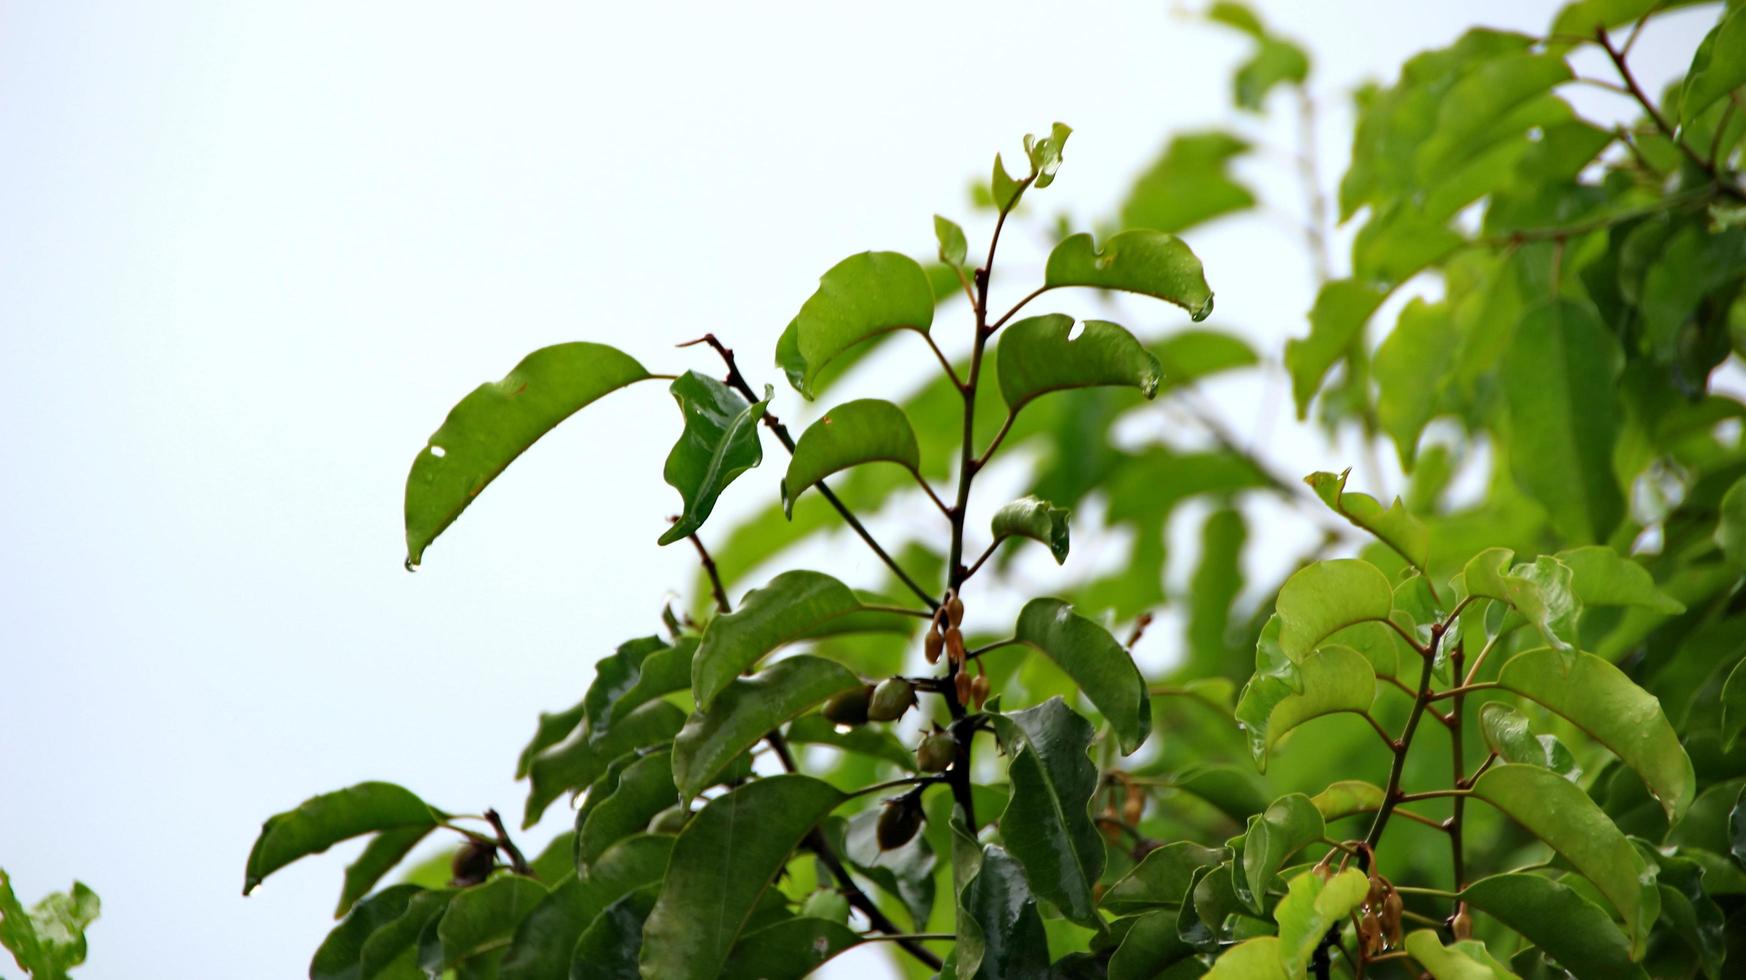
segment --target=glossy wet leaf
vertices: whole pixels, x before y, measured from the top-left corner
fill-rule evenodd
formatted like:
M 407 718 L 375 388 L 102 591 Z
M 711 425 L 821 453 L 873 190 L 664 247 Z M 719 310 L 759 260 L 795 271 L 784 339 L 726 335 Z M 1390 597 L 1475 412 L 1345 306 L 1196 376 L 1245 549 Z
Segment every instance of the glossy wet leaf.
M 1280 589 L 1275 608 L 1280 619 L 1279 648 L 1288 659 L 1298 663 L 1320 643 L 1337 631 L 1362 622 L 1387 620 L 1393 608 L 1393 591 L 1387 577 L 1375 566 L 1358 559 L 1337 559 L 1314 563 L 1293 574 Z
M 1095 732 L 1089 722 L 1072 711 L 1060 698 L 1052 698 L 1033 708 L 994 718 L 995 730 L 1010 761 L 1008 777 L 1012 785 L 1012 798 L 998 822 L 1003 843 L 1023 867 L 1032 891 L 1054 904 L 1067 919 L 1089 927 L 1099 926 L 1093 893 L 1104 869 L 1105 845 L 1090 816 L 1089 805 L 1098 785 L 1098 771 L 1088 754 Z
M 27 911 L 14 892 L 8 874 L 0 869 L 0 945 L 9 951 L 20 967 L 39 980 L 64 980 L 69 969 L 84 962 L 87 951 L 85 931 L 99 916 L 101 903 L 96 893 L 76 880 L 68 892 L 48 894 Z
M 828 919 L 801 916 L 748 933 L 735 947 L 721 974 L 724 980 L 800 980 L 840 953 L 860 943 L 862 937 L 848 926 Z
M 1489 749 L 1498 755 L 1501 761 L 1541 766 L 1575 782 L 1583 773 L 1573 756 L 1553 734 L 1536 735 L 1530 730 L 1528 717 L 1503 702 L 1490 702 L 1482 705 L 1479 714 L 1480 731 Z
M 1680 100 L 1680 116 L 1688 123 L 1709 107 L 1746 83 L 1746 15 L 1736 6 L 1728 10 L 1699 46 L 1688 70 Z
M 790 642 L 831 633 L 854 624 L 883 630 L 893 628 L 889 619 L 860 623 L 854 615 L 865 611 L 862 601 L 851 589 L 826 574 L 804 570 L 783 572 L 763 587 L 747 594 L 733 613 L 717 616 L 707 626 L 692 664 L 692 690 L 700 708 L 707 710 L 725 687 L 769 653 Z
M 1052 250 L 1046 264 L 1044 283 L 1046 287 L 1085 286 L 1137 293 L 1161 299 L 1184 308 L 1196 322 L 1205 319 L 1213 309 L 1213 296 L 1200 261 L 1183 241 L 1168 233 L 1149 229 L 1134 229 L 1110 236 L 1099 249 L 1090 234 L 1083 233 L 1067 237 Z
M 1386 296 L 1386 290 L 1370 284 L 1353 280 L 1335 280 L 1321 287 L 1311 311 L 1309 332 L 1306 337 L 1289 339 L 1285 346 L 1284 361 L 1292 380 L 1293 393 L 1299 419 L 1306 418 L 1309 404 L 1320 389 L 1328 371 L 1362 339 L 1365 325 Z
M 335 843 L 369 833 L 417 827 L 429 829 L 445 816 L 404 788 L 385 782 L 366 782 L 338 791 L 313 797 L 292 810 L 277 814 L 265 821 L 248 859 L 244 890 L 245 895 L 274 871 L 300 858 L 324 851 Z
M 1323 836 L 1325 825 L 1320 813 L 1307 795 L 1294 793 L 1279 798 L 1262 813 L 1250 820 L 1243 841 L 1241 874 L 1233 873 L 1233 882 L 1239 898 L 1256 911 L 1262 910 L 1266 886 L 1294 854 Z
M 584 789 L 605 773 L 609 764 L 629 752 L 670 740 L 685 722 L 685 712 L 664 701 L 653 701 L 622 717 L 600 740 L 590 740 L 584 732 L 534 759 L 529 766 L 529 794 L 524 815 L 524 826 L 532 826 L 552 802 L 565 793 Z
M 1119 914 L 1143 911 L 1154 907 L 1179 905 L 1184 901 L 1196 870 L 1216 865 L 1230 856 L 1226 849 L 1204 847 L 1190 841 L 1177 841 L 1152 850 L 1130 871 L 1106 890 L 1101 903 L 1103 908 Z
M 1501 377 L 1510 420 L 1508 455 L 1511 471 L 1523 490 L 1546 507 L 1553 525 L 1579 544 L 1605 540 L 1624 514 L 1624 500 L 1610 462 L 1619 426 L 1615 381 L 1622 358 L 1615 339 L 1588 308 L 1570 301 L 1545 303 L 1526 312 L 1503 359 Z
M 1114 730 L 1123 755 L 1131 754 L 1145 741 L 1151 726 L 1150 704 L 1146 683 L 1126 649 L 1100 625 L 1076 613 L 1071 605 L 1057 599 L 1040 598 L 1029 601 L 1020 612 L 1014 635 L 1021 642 L 1034 647 L 1055 662 L 1073 681 Z
M 1049 187 L 1061 163 L 1065 143 L 1072 132 L 1071 128 L 1062 122 L 1054 122 L 1047 137 L 1037 137 L 1029 133 L 1025 136 L 1024 145 L 1034 179 L 1034 186 L 1039 189 Z
M 1384 799 L 1384 791 L 1375 784 L 1359 780 L 1341 780 L 1333 783 L 1310 799 L 1326 823 L 1358 814 L 1374 812 L 1379 809 Z
M 659 900 L 646 921 L 640 963 L 644 975 L 680 980 L 717 977 L 766 889 L 799 843 L 844 797 L 837 789 L 808 776 L 782 775 L 756 779 L 710 801 L 689 821 L 675 843 Z
M 1305 872 L 1294 877 L 1288 884 L 1287 893 L 1274 910 L 1274 918 L 1278 924 L 1279 952 L 1288 977 L 1304 978 L 1313 951 L 1330 928 L 1342 924 L 1363 902 L 1369 890 L 1369 877 L 1355 867 L 1337 873 L 1325 881 L 1314 871 Z
M 409 566 L 421 563 L 424 551 L 507 466 L 550 429 L 599 397 L 650 376 L 636 360 L 607 345 L 578 342 L 545 347 L 528 355 L 500 381 L 482 385 L 456 405 L 413 462 L 405 491 L 405 524 Z
M 1662 806 L 1671 823 L 1676 823 L 1694 798 L 1696 782 L 1691 762 L 1656 698 L 1637 685 L 1611 663 L 1590 653 L 1576 653 L 1573 658 L 1552 649 L 1529 650 L 1512 658 L 1501 667 L 1497 680 L 1501 688 L 1528 698 L 1571 721 L 1618 756 L 1639 775 Z
M 694 713 L 673 741 L 672 775 L 682 797 L 688 801 L 712 783 L 723 768 L 773 730 L 838 693 L 864 684 L 854 672 L 831 660 L 811 655 L 795 655 L 777 662 L 751 676 L 735 679 L 719 692 L 707 709 Z
M 578 828 L 575 843 L 576 861 L 582 865 L 592 864 L 612 844 L 643 831 L 655 815 L 675 805 L 680 797 L 675 787 L 673 758 L 680 749 L 677 739 L 673 751 L 655 751 L 639 758 L 622 772 L 611 795 L 593 807 Z
M 777 363 L 797 391 L 809 398 L 816 397 L 815 383 L 822 368 L 862 342 L 894 330 L 911 329 L 926 333 L 932 323 L 936 297 L 923 267 L 912 259 L 897 252 L 863 252 L 840 261 L 822 276 L 818 287 L 787 328 L 778 344 Z
M 920 459 L 915 433 L 902 409 L 882 399 L 862 399 L 839 404 L 809 426 L 798 439 L 781 486 L 785 507 L 791 517 L 795 498 L 828 476 L 854 466 L 881 461 L 895 463 L 919 475 Z
M 1204 975 L 1203 980 L 1288 980 L 1282 960 L 1279 940 L 1272 936 L 1260 936 L 1238 943 L 1222 953 L 1214 963 L 1212 969 Z
M 1108 962 L 1108 980 L 1153 980 L 1166 969 L 1193 956 L 1195 948 L 1181 940 L 1178 934 L 1178 912 L 1172 909 L 1156 909 L 1137 916 Z
M 767 387 L 764 400 L 751 404 L 731 387 L 691 370 L 672 383 L 670 390 L 681 410 L 685 429 L 666 460 L 663 478 L 681 494 L 684 504 L 680 519 L 663 533 L 658 542 L 663 545 L 679 541 L 698 530 L 708 518 L 721 492 L 737 477 L 763 461 L 758 427 L 772 395 Z
M 1503 764 L 1489 769 L 1474 783 L 1472 794 L 1497 808 L 1548 845 L 1598 889 L 1621 915 L 1631 936 L 1641 943 L 1659 913 L 1659 898 L 1653 878 L 1634 848 L 1606 814 L 1579 788 L 1546 769 L 1518 764 Z
M 383 876 L 397 865 L 427 836 L 434 827 L 417 825 L 379 832 L 373 836 L 358 857 L 346 867 L 341 897 L 335 912 L 335 918 L 341 917 L 362 897 L 370 891 Z
M 1126 228 L 1142 228 L 1175 234 L 1220 216 L 1248 209 L 1256 203 L 1253 193 L 1230 174 L 1231 162 L 1249 151 L 1248 143 L 1228 133 L 1214 131 L 1174 135 L 1156 161 L 1136 180 L 1120 210 L 1121 225 Z
M 1259 763 L 1283 736 L 1300 725 L 1317 718 L 1343 712 L 1367 714 L 1376 691 L 1376 679 L 1369 661 L 1351 648 L 1336 644 L 1328 644 L 1307 655 L 1297 667 L 1302 691 L 1285 696 L 1269 712 L 1256 758 Z M 1255 746 L 1254 737 L 1257 733 L 1251 731 L 1251 749 Z
M 973 859 L 963 860 L 955 853 L 955 879 L 964 878 L 958 887 L 959 937 L 955 953 L 957 976 L 963 980 L 1001 980 L 1005 978 L 1044 978 L 1049 965 L 1049 952 L 1043 923 L 1020 864 L 999 845 L 983 845 Z M 977 845 L 959 838 L 956 847 L 976 849 Z
M 841 826 L 843 833 L 839 852 L 855 872 L 872 881 L 881 889 L 902 901 L 916 929 L 924 929 L 932 911 L 936 896 L 934 875 L 937 865 L 937 858 L 925 834 L 919 834 L 903 846 L 893 849 L 884 849 L 879 846 L 877 827 L 880 811 L 874 808 L 856 814 Z
M 1036 541 L 1048 548 L 1059 565 L 1065 562 L 1069 549 L 1069 512 L 1035 496 L 1026 496 L 1000 507 L 991 518 L 991 529 L 996 542 L 1012 537 L 1025 537 Z
M 1073 319 L 1063 314 L 1049 314 L 1020 320 L 1005 328 L 1000 336 L 997 373 L 1001 393 L 1012 413 L 1039 395 L 1066 389 L 1112 386 L 1138 388 L 1148 399 L 1155 393 L 1162 373 L 1157 359 L 1131 334 L 1117 324 L 1092 320 L 1079 324 L 1077 336 Z
M 1464 902 L 1518 932 L 1579 977 L 1645 977 L 1643 969 L 1631 961 L 1631 944 L 1607 912 L 1570 887 L 1541 875 L 1521 874 L 1498 874 L 1472 883 L 1461 894 Z
M 1408 933 L 1403 946 L 1434 980 L 1520 980 L 1519 976 L 1509 970 L 1486 953 L 1483 944 L 1473 940 L 1460 941 L 1451 946 L 1445 946 L 1432 929 L 1419 929 Z
M 1412 566 L 1423 572 L 1429 560 L 1430 536 L 1425 526 L 1408 512 L 1398 497 L 1386 508 L 1370 495 L 1345 490 L 1350 473 L 1350 468 L 1338 474 L 1317 471 L 1304 480 L 1328 507 L 1354 525 L 1368 533 L 1403 557 Z
M 1567 656 L 1571 654 L 1577 641 L 1577 624 L 1582 608 L 1576 596 L 1573 571 L 1553 556 L 1541 555 L 1531 563 L 1510 564 L 1512 553 L 1509 549 L 1491 548 L 1481 552 L 1466 564 L 1462 580 L 1469 595 L 1503 600 L 1539 631 L 1544 639 Z

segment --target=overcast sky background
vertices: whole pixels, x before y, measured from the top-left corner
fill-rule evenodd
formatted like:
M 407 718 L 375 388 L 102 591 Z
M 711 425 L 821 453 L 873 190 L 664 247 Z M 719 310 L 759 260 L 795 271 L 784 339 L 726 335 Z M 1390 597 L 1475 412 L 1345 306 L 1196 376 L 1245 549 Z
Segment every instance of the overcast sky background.
M 407 575 L 400 517 L 405 470 L 454 401 L 540 345 L 582 338 L 618 344 L 658 372 L 716 365 L 671 345 L 711 330 L 729 339 L 756 380 L 777 380 L 768 351 L 823 269 L 864 248 L 932 251 L 931 213 L 954 215 L 982 242 L 988 222 L 967 208 L 966 183 L 1057 118 L 1076 128 L 1043 212 L 1103 217 L 1170 132 L 1230 118 L 1227 77 L 1248 42 L 1150 3 L 440 4 L 0 1 L 0 660 L 0 861 L 27 902 L 81 878 L 104 898 L 84 978 L 298 977 L 326 929 L 349 848 L 290 867 L 244 901 L 242 863 L 264 816 L 367 777 L 396 780 L 449 810 L 519 812 L 525 788 L 509 777 L 538 712 L 571 704 L 613 644 L 655 630 L 663 598 L 692 580 L 689 549 L 653 546 L 678 497 L 659 477 L 679 420 L 663 385 L 640 385 L 580 415 L 517 463 Z M 1313 51 L 1328 180 L 1343 170 L 1350 116 L 1343 92 L 1475 23 L 1543 31 L 1555 8 L 1548 2 L 1263 2 L 1265 17 Z M 1283 222 L 1242 219 L 1189 235 L 1218 293 L 1218 323 L 1242 325 L 1274 357 L 1284 336 L 1302 333 L 1313 286 L 1297 239 Z M 1296 473 L 1355 464 L 1355 452 L 1300 435 L 1278 386 L 1235 405 L 1229 417 Z M 1714 13 L 1670 14 L 1637 47 L 1633 58 L 1652 87 L 1679 69 Z M 767 466 L 724 497 L 714 527 L 771 499 L 780 467 Z M 1298 202 L 1295 171 L 1263 154 L 1241 171 L 1276 200 Z M 1040 240 L 1020 234 L 1002 252 L 1016 272 L 1038 270 Z M 851 581 L 878 577 L 859 550 L 841 549 L 836 570 Z M 1293 146 L 1296 118 L 1282 102 L 1266 138 Z M 1580 91 L 1580 105 L 1612 116 L 1627 110 L 1606 92 Z M 877 957 L 850 957 L 832 972 L 866 977 Z M 803 418 L 796 394 L 780 387 L 775 411 Z M 965 347 L 961 316 L 935 329 Z M 563 828 L 557 807 L 529 842 Z M 1187 322 L 1151 307 L 1150 328 Z

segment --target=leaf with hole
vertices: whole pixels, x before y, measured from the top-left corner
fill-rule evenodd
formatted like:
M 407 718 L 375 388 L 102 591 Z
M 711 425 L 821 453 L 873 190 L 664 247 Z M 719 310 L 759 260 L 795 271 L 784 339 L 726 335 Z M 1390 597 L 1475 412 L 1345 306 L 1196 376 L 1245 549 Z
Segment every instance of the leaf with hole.
M 1082 233 L 1065 238 L 1050 252 L 1045 269 L 1044 287 L 1082 286 L 1131 292 L 1158 298 L 1184 308 L 1196 322 L 1205 319 L 1213 309 L 1213 297 L 1201 263 L 1188 246 L 1172 234 L 1148 229 L 1134 229 L 1110 236 L 1099 249 L 1090 234 Z
M 1014 413 L 1036 397 L 1055 391 L 1079 388 L 1112 386 L 1138 388 L 1148 399 L 1154 395 L 1162 373 L 1156 358 L 1128 331 L 1116 324 L 1100 321 L 1085 321 L 1074 335 L 1074 319 L 1063 314 L 1049 314 L 1023 319 L 1005 328 L 1000 341 L 997 369 L 999 386 L 1010 412 Z

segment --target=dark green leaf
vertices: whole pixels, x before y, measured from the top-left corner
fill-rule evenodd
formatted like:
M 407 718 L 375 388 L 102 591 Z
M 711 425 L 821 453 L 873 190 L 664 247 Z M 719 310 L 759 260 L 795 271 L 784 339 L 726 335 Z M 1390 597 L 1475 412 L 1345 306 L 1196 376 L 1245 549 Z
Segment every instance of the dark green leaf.
M 590 717 L 591 737 L 609 729 L 615 720 L 630 713 L 635 709 L 659 697 L 689 688 L 693 659 L 698 648 L 699 638 L 694 635 L 684 635 L 675 640 L 672 646 L 654 650 L 642 659 L 633 683 L 596 717 Z
M 1100 321 L 1084 321 L 1075 337 L 1073 318 L 1060 313 L 1023 319 L 1007 327 L 1000 342 L 997 368 L 1000 390 L 1012 414 L 1033 399 L 1050 392 L 1067 389 L 1108 386 L 1136 387 L 1149 399 L 1155 393 L 1162 372 L 1157 361 L 1128 331 L 1116 324 Z
M 1363 902 L 1369 890 L 1369 877 L 1362 871 L 1353 866 L 1325 880 L 1314 870 L 1297 875 L 1289 882 L 1287 893 L 1273 911 L 1279 927 L 1279 949 L 1288 977 L 1304 978 L 1313 951 L 1330 928 L 1343 923 Z
M 579 888 L 578 903 L 585 924 L 611 904 L 638 889 L 659 883 L 664 876 L 675 841 L 674 836 L 663 834 L 640 834 L 622 840 L 611 846 L 591 865 L 581 870 L 577 879 Z
M 1229 858 L 1229 852 L 1222 848 L 1207 848 L 1188 841 L 1178 841 L 1152 850 L 1126 875 L 1117 881 L 1104 894 L 1101 907 L 1118 914 L 1137 912 L 1156 907 L 1180 905 L 1184 901 L 1197 869 L 1213 866 Z
M 18 965 L 39 980 L 65 980 L 68 969 L 84 962 L 87 950 L 84 932 L 100 914 L 100 901 L 95 892 L 76 880 L 68 893 L 53 893 L 45 897 L 27 912 L 13 891 L 7 873 L 0 869 L 0 945 L 10 951 Z
M 1326 827 L 1319 811 L 1306 795 L 1293 793 L 1279 798 L 1263 813 L 1251 819 L 1243 839 L 1241 874 L 1232 874 L 1232 881 L 1239 898 L 1256 911 L 1262 910 L 1267 886 L 1289 858 L 1303 847 L 1322 838 Z
M 1477 880 L 1461 892 L 1462 900 L 1520 933 L 1578 977 L 1643 978 L 1643 970 L 1631 960 L 1631 944 L 1605 911 L 1569 886 L 1535 874 L 1503 874 Z
M 508 946 L 519 924 L 546 897 L 547 889 L 537 881 L 512 874 L 500 874 L 483 884 L 456 893 L 437 926 L 436 933 L 441 942 L 443 967 L 452 967 L 474 957 L 486 955 Z
M 840 792 L 827 784 L 806 776 L 784 775 L 753 780 L 709 802 L 687 825 L 677 839 L 659 900 L 647 921 L 640 962 L 645 975 L 676 980 L 717 977 L 759 900 L 798 843 L 844 798 Z
M 1308 337 L 1288 339 L 1283 360 L 1291 376 L 1298 417 L 1306 419 L 1309 404 L 1320 389 L 1327 372 L 1362 339 L 1365 325 L 1387 295 L 1387 290 L 1371 284 L 1352 280 L 1335 280 L 1321 287 L 1310 314 L 1310 328 Z
M 1732 484 L 1720 503 L 1719 520 L 1714 539 L 1728 561 L 1738 567 L 1746 567 L 1746 476 Z
M 294 809 L 275 815 L 265 822 L 248 859 L 244 890 L 245 895 L 274 871 L 302 857 L 322 852 L 335 843 L 368 833 L 416 827 L 433 828 L 444 816 L 406 789 L 386 782 L 365 782 L 349 788 L 311 798 Z
M 826 919 L 801 916 L 750 932 L 735 947 L 721 975 L 726 980 L 800 980 L 843 951 L 862 942 L 861 936 L 844 924 Z
M 934 292 L 921 265 L 908 257 L 896 252 L 863 252 L 843 260 L 822 276 L 817 291 L 807 300 L 778 343 L 777 362 L 797 391 L 809 398 L 815 397 L 814 383 L 823 367 L 858 344 L 895 329 L 913 329 L 925 333 L 931 326 L 935 303 Z
M 1072 606 L 1057 599 L 1040 598 L 1031 600 L 1022 608 L 1015 631 L 1015 638 L 1034 647 L 1050 658 L 1075 682 L 1088 700 L 1101 712 L 1114 731 L 1124 755 L 1133 753 L 1145 740 L 1150 730 L 1150 706 L 1146 684 L 1129 654 L 1103 627 L 1075 613 Z
M 334 915 L 339 919 L 388 872 L 409 854 L 412 849 L 430 833 L 434 826 L 410 826 L 381 832 L 374 835 L 359 856 L 346 868 L 342 893 Z
M 998 845 L 978 845 L 955 823 L 954 877 L 958 896 L 958 942 L 955 951 L 956 976 L 968 980 L 1045 980 L 1050 961 L 1044 925 L 1019 863 Z
M 1732 6 L 1699 46 L 1686 77 L 1680 100 L 1680 116 L 1688 123 L 1714 103 L 1746 84 L 1746 15 L 1739 6 Z
M 1122 226 L 1177 233 L 1222 215 L 1250 208 L 1256 202 L 1252 193 L 1229 175 L 1230 160 L 1248 151 L 1248 143 L 1229 134 L 1216 132 L 1180 134 L 1174 137 L 1154 164 L 1137 179 L 1120 212 Z
M 476 496 L 528 447 L 564 419 L 601 396 L 650 376 L 637 361 L 607 345 L 577 342 L 542 348 L 525 357 L 503 380 L 481 386 L 457 404 L 414 461 L 406 483 L 405 520 L 409 567 L 418 565 L 428 545 L 450 525 Z
M 573 952 L 570 980 L 641 980 L 640 964 L 644 951 L 647 922 L 656 904 L 655 889 L 649 888 L 629 893 L 601 912 L 580 936 Z
M 577 940 L 598 912 L 584 900 L 581 882 L 572 874 L 563 878 L 521 921 L 499 969 L 499 980 L 541 980 L 568 976 Z
M 1139 916 L 1129 927 L 1108 964 L 1108 980 L 1152 980 L 1169 967 L 1193 956 L 1195 949 L 1178 937 L 1178 912 L 1171 909 L 1155 909 Z
M 1725 749 L 1731 749 L 1738 739 L 1742 731 L 1746 731 L 1746 660 L 1742 660 L 1731 669 L 1725 680 L 1721 694 L 1722 716 L 1721 720 L 1723 745 Z
M 670 740 L 686 721 L 684 712 L 665 701 L 654 701 L 639 708 L 617 721 L 603 738 L 592 742 L 584 732 L 533 760 L 529 769 L 530 789 L 524 817 L 524 827 L 535 823 L 547 807 L 562 794 L 587 787 L 603 774 L 612 761 L 634 750 Z
M 1003 751 L 1010 757 L 1009 774 L 1013 792 L 1007 808 L 998 821 L 1002 839 L 1011 855 L 1023 865 L 1032 891 L 1053 903 L 1067 919 L 1091 928 L 1100 926 L 1093 893 L 1106 861 L 1104 843 L 1092 821 L 1088 807 L 1098 784 L 1098 769 L 1087 755 L 1094 735 L 1093 727 L 1057 697 L 1028 710 L 993 717 Z
M 682 797 L 689 801 L 709 785 L 723 768 L 777 727 L 840 692 L 864 684 L 855 673 L 833 661 L 811 655 L 796 655 L 778 662 L 749 677 L 736 679 L 718 693 L 709 707 L 694 714 L 675 738 L 672 761 L 673 777 Z
M 658 543 L 665 545 L 685 538 L 703 526 L 721 492 L 738 476 L 762 462 L 762 452 L 757 429 L 772 395 L 767 387 L 764 400 L 752 404 L 727 385 L 690 370 L 669 387 L 684 417 L 684 431 L 668 456 L 664 470 L 665 481 L 679 491 L 684 501 L 684 510 L 678 522 L 662 534 Z
M 408 970 L 391 970 L 413 946 L 423 928 L 445 908 L 449 899 L 445 893 L 429 892 L 415 885 L 396 885 L 369 896 L 356 904 L 342 922 L 331 931 L 314 954 L 309 971 L 310 980 L 368 980 L 377 977 L 406 975 Z
M 880 461 L 893 462 L 919 476 L 920 458 L 914 431 L 903 411 L 892 403 L 878 399 L 862 399 L 844 403 L 834 408 L 808 427 L 798 440 L 781 486 L 785 509 L 791 518 L 795 498 L 830 475 L 853 466 Z
M 855 871 L 875 882 L 879 887 L 903 902 L 917 930 L 925 929 L 935 900 L 935 872 L 937 860 L 926 834 L 919 834 L 908 843 L 898 848 L 888 850 L 880 847 L 877 832 L 880 810 L 876 807 L 857 814 L 849 820 L 843 834 L 841 853 Z
M 575 844 L 576 861 L 582 865 L 591 865 L 612 844 L 643 831 L 656 814 L 675 805 L 679 799 L 674 780 L 674 758 L 679 744 L 676 739 L 674 750 L 653 752 L 636 760 L 622 772 L 611 795 L 594 806 L 578 828 Z
M 1003 506 L 996 511 L 991 522 L 992 532 L 996 542 L 1015 536 L 1033 539 L 1047 546 L 1059 565 L 1064 562 L 1069 550 L 1069 512 L 1035 496 L 1026 496 Z
M 788 741 L 798 744 L 822 744 L 888 762 L 908 772 L 915 769 L 915 754 L 883 726 L 862 726 L 840 732 L 832 722 L 815 713 L 798 717 L 790 724 L 786 734 Z
M 1490 702 L 1481 706 L 1479 714 L 1480 728 L 1487 746 L 1504 762 L 1536 765 L 1548 769 L 1569 780 L 1576 781 L 1583 772 L 1571 754 L 1554 735 L 1533 735 L 1526 716 L 1503 702 Z
M 595 676 L 582 701 L 565 711 L 554 713 L 541 713 L 535 735 L 518 758 L 516 778 L 524 778 L 534 758 L 547 749 L 560 743 L 586 723 L 586 735 L 595 741 L 601 738 L 610 726 L 610 715 L 615 701 L 637 684 L 644 660 L 668 646 L 656 635 L 625 641 L 614 652 L 595 663 Z
M 1213 309 L 1213 294 L 1207 284 L 1201 262 L 1180 239 L 1159 230 L 1134 229 L 1109 237 L 1098 250 L 1091 235 L 1083 233 L 1066 238 L 1051 251 L 1045 270 L 1045 287 L 1054 288 L 1069 286 L 1086 286 L 1139 293 L 1171 302 L 1186 309 L 1196 322 L 1205 319 Z

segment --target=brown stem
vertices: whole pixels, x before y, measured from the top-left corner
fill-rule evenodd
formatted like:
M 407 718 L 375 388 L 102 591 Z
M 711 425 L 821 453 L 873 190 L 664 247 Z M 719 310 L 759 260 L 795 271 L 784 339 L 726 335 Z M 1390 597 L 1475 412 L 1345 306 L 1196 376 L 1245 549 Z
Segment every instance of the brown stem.
M 1604 25 L 1596 28 L 1596 39 L 1614 65 L 1626 87 L 1666 138 L 1676 146 L 1698 169 L 1707 174 L 1717 190 L 1737 199 L 1746 199 L 1746 191 L 1722 179 L 1716 166 L 1697 152 L 1684 141 L 1640 86 L 1629 68 L 1625 56 L 1630 44 L 1624 49 L 1614 47 Z
M 702 566 L 710 582 L 715 601 L 719 612 L 726 613 L 732 609 L 716 564 L 696 533 L 687 536 L 697 551 Z
M 483 815 L 496 834 L 495 843 L 509 859 L 513 872 L 526 877 L 537 877 L 521 852 L 510 837 L 500 815 L 493 809 L 487 809 Z
M 1451 777 L 1457 788 L 1465 788 L 1462 784 L 1465 774 L 1463 734 L 1463 721 L 1465 693 L 1458 687 L 1450 713 L 1451 759 Z M 1464 797 L 1457 796 L 1454 800 L 1451 818 L 1448 823 L 1453 877 L 1453 891 L 1460 892 L 1465 884 L 1464 844 L 1463 835 Z M 1451 672 L 1453 677 L 1462 677 L 1464 664 L 1464 640 L 1456 642 L 1451 658 Z M 1460 904 L 1457 900 L 1453 914 L 1460 912 Z
M 1421 657 L 1423 663 L 1415 700 L 1401 735 L 1396 741 L 1393 761 L 1382 803 L 1365 838 L 1365 844 L 1374 850 L 1381 838 L 1390 816 L 1399 803 L 1406 801 L 1407 795 L 1401 791 L 1401 781 L 1407 756 L 1414 735 L 1427 708 L 1433 673 L 1436 647 L 1441 638 L 1441 630 L 1434 630 L 1431 644 Z

